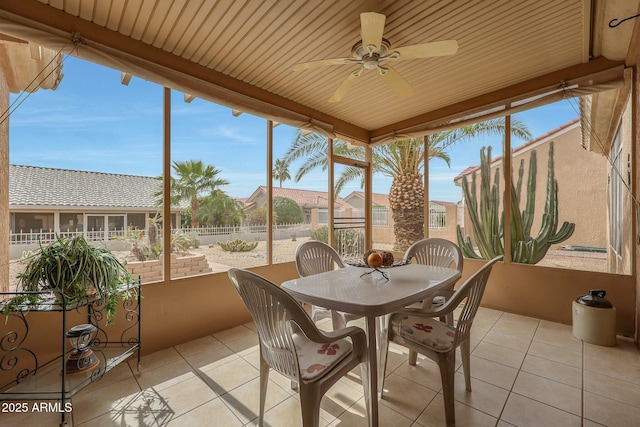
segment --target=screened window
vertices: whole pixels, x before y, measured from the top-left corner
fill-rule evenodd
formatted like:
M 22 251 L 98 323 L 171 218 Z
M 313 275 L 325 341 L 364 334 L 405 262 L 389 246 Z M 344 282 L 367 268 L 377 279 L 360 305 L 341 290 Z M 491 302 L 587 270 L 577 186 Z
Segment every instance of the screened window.
M 145 214 L 143 213 L 130 213 L 128 214 L 127 215 L 127 226 L 138 230 L 143 230 L 146 228 L 145 225 Z

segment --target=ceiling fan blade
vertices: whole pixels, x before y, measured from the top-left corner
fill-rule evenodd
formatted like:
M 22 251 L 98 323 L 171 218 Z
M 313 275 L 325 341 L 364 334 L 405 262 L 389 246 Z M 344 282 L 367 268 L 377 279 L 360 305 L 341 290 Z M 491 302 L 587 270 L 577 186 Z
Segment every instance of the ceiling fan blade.
M 355 82 L 357 78 L 363 74 L 363 70 L 359 68 L 359 70 L 352 72 L 342 83 L 328 100 L 328 102 L 337 102 L 341 100 L 349 89 Z
M 327 59 L 307 62 L 295 64 L 292 69 L 294 71 L 298 71 L 325 66 L 336 65 L 341 65 L 351 63 L 353 60 L 353 58 L 333 58 L 331 59 Z
M 451 55 L 457 53 L 458 48 L 458 44 L 456 40 L 445 40 L 401 47 L 396 49 L 392 49 L 391 56 L 395 52 L 399 53 L 399 57 L 394 59 L 400 60 L 404 60 Z
M 386 17 L 385 15 L 372 12 L 366 12 L 360 14 L 361 22 L 361 30 L 362 46 L 366 48 L 369 46 L 375 46 L 375 49 L 369 51 L 375 51 L 379 49 L 382 41 Z
M 383 67 L 379 66 L 378 68 L 379 74 L 383 81 L 399 96 L 404 97 L 411 95 L 413 93 L 413 89 L 407 81 L 397 72 L 393 68 L 389 67 Z

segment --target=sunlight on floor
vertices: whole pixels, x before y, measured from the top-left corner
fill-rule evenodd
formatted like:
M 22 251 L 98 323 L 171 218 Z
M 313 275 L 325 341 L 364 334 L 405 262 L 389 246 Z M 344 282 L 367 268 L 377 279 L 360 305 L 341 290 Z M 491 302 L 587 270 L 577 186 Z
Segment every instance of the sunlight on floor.
M 573 338 L 571 326 L 480 308 L 472 330 L 471 374 L 473 393 L 465 392 L 462 372 L 456 374 L 456 418 L 458 426 L 635 426 L 640 425 L 640 354 L 632 342 L 619 339 L 617 347 L 603 347 L 584 343 Z M 256 425 L 259 405 L 259 362 L 258 339 L 254 324 L 250 323 L 144 356 L 142 362 L 143 374 L 135 376 L 135 361 L 119 366 L 73 399 L 73 426 L 243 426 Z M 444 426 L 444 412 L 438 367 L 432 362 L 421 357 L 415 367 L 409 366 L 407 349 L 391 344 L 388 364 L 385 397 L 380 402 L 380 426 Z M 321 425 L 335 427 L 366 426 L 364 402 L 359 369 L 355 369 L 328 391 L 322 402 Z M 289 380 L 271 370 L 266 405 L 265 426 L 301 426 L 300 404 Z M 31 414 L 24 416 L 0 414 L 0 425 L 59 425 L 60 414 Z M 319 322 L 322 328 L 330 328 L 329 319 Z

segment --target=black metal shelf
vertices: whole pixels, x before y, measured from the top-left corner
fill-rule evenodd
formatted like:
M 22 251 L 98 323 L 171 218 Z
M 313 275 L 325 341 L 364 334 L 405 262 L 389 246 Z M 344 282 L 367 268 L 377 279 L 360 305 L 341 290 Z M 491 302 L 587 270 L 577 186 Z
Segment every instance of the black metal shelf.
M 123 297 L 119 310 L 124 310 L 124 319 L 126 326 L 117 339 L 110 338 L 105 325 L 104 300 L 96 297 L 89 297 L 70 303 L 58 292 L 56 296 L 50 292 L 8 292 L 0 293 L 0 310 L 4 309 L 10 301 L 16 297 L 28 295 L 32 300 L 11 306 L 11 311 L 1 313 L 12 321 L 0 326 L 4 332 L 0 337 L 0 375 L 9 377 L 16 376 L 0 387 L 0 401 L 59 401 L 63 409 L 68 400 L 90 384 L 100 380 L 107 372 L 137 353 L 137 371 L 140 372 L 140 315 L 141 303 L 140 281 L 121 287 Z M 69 353 L 66 335 L 67 327 L 67 314 L 74 311 L 87 316 L 87 322 L 97 327 L 90 347 L 100 362 L 95 368 L 79 373 L 67 373 L 66 362 Z M 62 324 L 62 349 L 59 356 L 42 363 L 34 351 L 25 346 L 29 333 L 29 324 L 27 313 L 46 313 L 59 311 Z M 61 411 L 61 426 L 66 426 L 65 412 Z

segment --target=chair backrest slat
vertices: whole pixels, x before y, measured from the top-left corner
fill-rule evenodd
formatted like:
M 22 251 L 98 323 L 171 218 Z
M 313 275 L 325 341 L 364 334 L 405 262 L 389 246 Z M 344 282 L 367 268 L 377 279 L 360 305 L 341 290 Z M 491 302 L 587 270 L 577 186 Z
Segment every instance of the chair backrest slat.
M 296 266 L 299 276 L 304 277 L 333 270 L 337 267 L 344 268 L 345 264 L 335 249 L 323 242 L 311 240 L 300 244 L 296 251 Z
M 415 259 L 419 264 L 458 269 L 460 271 L 462 271 L 463 265 L 463 258 L 460 248 L 454 243 L 448 240 L 440 238 L 428 238 L 416 242 L 409 247 L 405 253 L 405 259 Z

